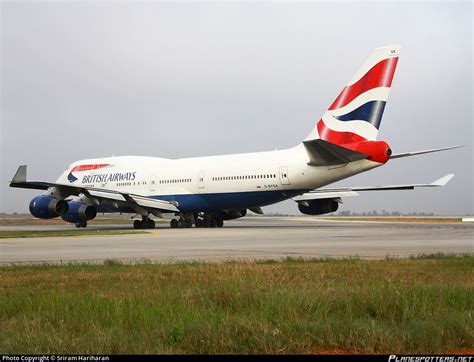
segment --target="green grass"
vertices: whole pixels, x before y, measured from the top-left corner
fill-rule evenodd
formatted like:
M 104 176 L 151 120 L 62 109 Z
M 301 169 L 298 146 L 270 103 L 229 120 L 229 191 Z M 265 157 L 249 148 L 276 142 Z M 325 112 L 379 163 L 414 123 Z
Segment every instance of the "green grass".
M 98 229 L 94 230 L 90 229 L 72 229 L 70 230 L 0 230 L 0 239 L 5 238 L 24 238 L 39 237 L 80 236 L 103 235 L 114 235 L 133 234 L 146 233 L 146 231 L 126 230 L 104 230 Z
M 359 353 L 445 353 L 472 349 L 474 342 L 473 330 L 474 284 L 474 257 L 467 255 L 458 257 L 437 255 L 401 260 L 306 260 L 290 259 L 280 262 L 252 262 L 155 264 L 125 265 L 110 261 L 102 265 L 47 265 L 0 268 L 0 354 L 91 353 L 310 353 L 341 351 Z

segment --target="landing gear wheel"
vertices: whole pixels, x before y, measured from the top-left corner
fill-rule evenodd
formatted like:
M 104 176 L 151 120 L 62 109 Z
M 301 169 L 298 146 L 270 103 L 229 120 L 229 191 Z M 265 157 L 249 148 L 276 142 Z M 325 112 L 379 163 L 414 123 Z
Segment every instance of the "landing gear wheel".
M 173 218 L 170 222 L 170 227 L 173 228 L 178 228 L 179 226 L 178 220 L 174 219 Z
M 210 220 L 209 227 L 213 228 L 217 226 L 216 223 L 216 219 L 213 218 Z
M 142 227 L 142 222 L 139 220 L 135 220 L 133 224 L 135 230 L 136 229 L 141 229 Z
M 147 219 L 146 224 L 147 228 L 150 229 L 154 229 L 155 227 L 155 221 L 151 219 Z
M 223 227 L 224 223 L 225 222 L 221 219 L 219 217 L 216 221 L 216 226 L 220 228 L 221 227 Z
M 183 222 L 183 226 L 186 228 L 192 228 L 193 223 L 192 220 L 186 220 Z
M 83 228 L 87 227 L 87 221 L 82 221 L 75 223 L 75 227 L 78 228 L 85 227 Z

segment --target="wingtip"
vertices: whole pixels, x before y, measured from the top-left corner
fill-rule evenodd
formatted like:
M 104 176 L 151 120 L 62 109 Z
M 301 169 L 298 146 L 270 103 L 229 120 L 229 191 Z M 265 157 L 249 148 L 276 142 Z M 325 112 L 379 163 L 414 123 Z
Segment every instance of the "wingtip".
M 433 186 L 445 186 L 449 181 L 450 183 L 451 179 L 456 175 L 454 174 L 448 174 L 438 179 L 433 182 L 432 183 Z
M 24 182 L 26 181 L 27 171 L 27 165 L 20 165 L 17 170 L 13 178 L 10 182 L 11 183 L 20 182 Z

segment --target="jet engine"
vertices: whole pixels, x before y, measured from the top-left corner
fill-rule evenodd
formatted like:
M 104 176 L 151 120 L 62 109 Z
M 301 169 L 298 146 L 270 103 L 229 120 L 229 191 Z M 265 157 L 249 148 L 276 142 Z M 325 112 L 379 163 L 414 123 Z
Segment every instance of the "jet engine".
M 97 214 L 97 210 L 95 206 L 85 204 L 81 202 L 73 201 L 68 201 L 69 209 L 62 217 L 63 220 L 69 222 L 74 223 L 78 223 L 90 220 L 95 218 Z
M 30 213 L 34 216 L 38 218 L 45 219 L 49 219 L 64 215 L 68 212 L 69 206 L 67 201 L 58 199 L 50 196 L 43 195 L 39 195 L 32 199 L 29 206 Z
M 333 199 L 321 199 L 317 200 L 305 201 L 298 203 L 298 207 L 301 213 L 309 215 L 319 215 L 333 212 L 337 211 L 339 206 L 338 202 Z

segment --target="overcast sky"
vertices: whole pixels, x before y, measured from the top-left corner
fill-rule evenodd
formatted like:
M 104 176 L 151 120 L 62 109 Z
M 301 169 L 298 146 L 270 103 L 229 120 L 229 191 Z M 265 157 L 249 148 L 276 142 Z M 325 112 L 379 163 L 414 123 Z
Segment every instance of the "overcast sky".
M 432 181 L 448 173 L 455 173 L 456 177 L 445 188 L 410 191 L 364 193 L 361 197 L 347 199 L 342 209 L 355 211 L 372 210 L 426 211 L 441 214 L 473 214 L 473 48 L 473 7 L 471 2 L 457 3 L 254 3 L 64 2 L 5 2 L 1 3 L 1 159 L 0 212 L 26 211 L 30 199 L 38 192 L 8 188 L 8 183 L 19 164 L 27 164 L 30 179 L 54 181 L 69 163 L 79 159 L 116 155 L 144 155 L 164 157 L 179 157 L 261 151 L 291 147 L 301 142 L 373 48 L 398 43 L 404 45 L 378 137 L 389 142 L 394 153 L 462 144 L 465 148 L 448 152 L 391 161 L 386 166 L 343 181 L 337 185 L 356 186 Z M 297 212 L 296 203 L 289 201 L 270 207 L 266 211 Z

